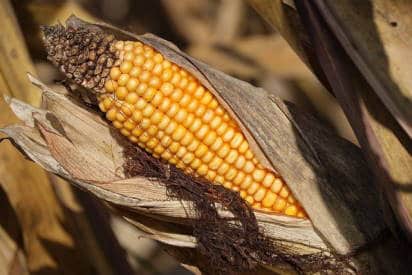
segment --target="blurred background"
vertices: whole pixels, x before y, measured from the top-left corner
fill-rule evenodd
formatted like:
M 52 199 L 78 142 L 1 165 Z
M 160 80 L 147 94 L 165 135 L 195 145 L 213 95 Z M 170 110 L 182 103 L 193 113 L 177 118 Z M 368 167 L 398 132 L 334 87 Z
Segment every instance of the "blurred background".
M 12 95 L 38 105 L 37 91 L 32 87 L 14 87 L 14 79 L 7 68 L 22 72 L 24 81 L 26 71 L 37 74 L 46 84 L 57 87 L 56 81 L 63 78 L 46 59 L 46 55 L 40 39 L 39 25 L 63 22 L 72 14 L 89 21 L 103 21 L 138 34 L 150 32 L 170 41 L 189 54 L 228 74 L 270 91 L 312 113 L 346 139 L 357 142 L 339 106 L 292 50 L 282 37 L 278 34 L 243 0 L 148 0 L 75 0 L 59 1 L 51 0 L 15 1 L 1 0 L 0 24 L 0 55 L 10 46 L 17 47 L 16 56 L 21 59 L 19 64 L 0 62 L 0 93 Z M 79 190 L 75 190 L 62 180 L 45 172 L 26 160 L 5 141 L 0 144 L 0 274 L 99 274 L 191 274 L 167 253 L 168 247 L 160 246 L 154 241 L 140 237 L 140 233 L 131 225 L 105 210 L 96 200 Z M 0 98 L 0 127 L 17 121 Z

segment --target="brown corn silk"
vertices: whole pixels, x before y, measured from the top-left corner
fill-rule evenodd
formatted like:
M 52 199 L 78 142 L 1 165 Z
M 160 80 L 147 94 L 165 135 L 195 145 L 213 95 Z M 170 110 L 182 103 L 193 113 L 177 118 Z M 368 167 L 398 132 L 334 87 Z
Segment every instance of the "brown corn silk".
M 65 28 L 59 25 L 55 27 L 44 28 L 48 57 L 66 76 L 82 86 L 97 92 L 97 99 L 100 110 L 106 113 L 106 117 L 122 134 L 148 152 L 155 158 L 159 158 L 182 169 L 185 173 L 203 177 L 209 181 L 223 186 L 236 192 L 255 209 L 303 218 L 306 214 L 280 176 L 262 166 L 255 157 L 238 125 L 219 104 L 215 97 L 187 71 L 164 59 L 163 55 L 151 47 L 136 41 L 122 41 L 97 30 Z

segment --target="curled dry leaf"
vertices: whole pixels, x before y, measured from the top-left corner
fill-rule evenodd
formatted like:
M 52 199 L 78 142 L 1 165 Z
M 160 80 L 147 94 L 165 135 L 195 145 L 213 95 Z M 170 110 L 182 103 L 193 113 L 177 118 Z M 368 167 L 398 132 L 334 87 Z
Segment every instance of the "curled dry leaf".
M 311 116 L 261 89 L 255 87 L 217 71 L 183 53 L 172 44 L 151 34 L 137 36 L 105 24 L 88 24 L 72 16 L 66 23 L 73 27 L 83 26 L 102 29 L 118 38 L 141 41 L 159 51 L 168 59 L 190 72 L 217 97 L 219 101 L 239 124 L 260 161 L 268 168 L 278 172 L 285 179 L 293 193 L 305 208 L 310 220 L 300 219 L 254 211 L 258 224 L 268 238 L 291 254 L 303 256 L 321 252 L 331 255 L 344 254 L 348 263 L 350 254 L 374 241 L 386 228 L 379 208 L 377 191 L 358 148 L 352 144 L 334 135 Z M 37 79 L 30 77 L 31 81 L 43 90 L 43 104 L 41 110 L 14 99 L 9 99 L 10 106 L 26 125 L 13 125 L 1 130 L 30 158 L 48 170 L 69 180 L 79 187 L 85 189 L 119 209 L 128 219 L 154 239 L 170 245 L 193 248 L 199 240 L 193 237 L 186 227 L 194 224 L 190 220 L 201 222 L 193 209 L 194 202 L 182 201 L 175 197 L 170 197 L 165 186 L 150 178 L 141 176 L 128 178 L 124 168 L 127 161 L 127 151 L 128 143 L 95 112 L 80 105 L 65 94 L 58 94 L 44 85 Z M 220 216 L 224 219 L 233 219 L 233 209 L 218 206 Z M 362 269 L 361 265 L 354 261 L 352 266 L 356 269 Z

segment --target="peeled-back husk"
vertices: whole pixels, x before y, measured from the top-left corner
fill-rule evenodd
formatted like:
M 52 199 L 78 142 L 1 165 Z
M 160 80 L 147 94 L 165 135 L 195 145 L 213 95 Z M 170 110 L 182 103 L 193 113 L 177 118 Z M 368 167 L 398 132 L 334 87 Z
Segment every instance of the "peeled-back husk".
M 255 153 L 263 164 L 281 175 L 310 217 L 311 221 L 255 211 L 256 218 L 267 236 L 283 243 L 295 254 L 315 253 L 321 251 L 346 255 L 374 241 L 386 229 L 378 202 L 378 192 L 358 147 L 334 134 L 330 129 L 324 127 L 312 116 L 299 110 L 291 104 L 284 102 L 269 92 L 219 72 L 181 52 L 176 46 L 151 34 L 138 36 L 105 24 L 94 24 L 109 33 L 113 33 L 119 39 L 138 40 L 153 47 L 173 62 L 189 71 L 216 96 L 220 103 L 233 115 L 246 135 Z M 178 224 L 185 224 L 187 218 L 195 218 L 190 203 L 167 198 L 165 187 L 149 179 L 140 177 L 126 179 L 122 167 L 124 163 L 122 139 L 99 115 L 78 105 L 63 94 L 56 93 L 31 76 L 31 81 L 43 90 L 43 109 L 36 109 L 15 99 L 9 99 L 10 106 L 25 125 L 13 125 L 1 130 L 30 158 L 48 170 L 61 176 L 113 205 L 138 214 L 128 215 L 128 219 L 154 239 L 171 245 L 183 247 L 196 247 L 196 239 L 182 231 Z M 76 26 L 91 26 L 72 16 L 66 24 Z M 221 216 L 230 218 L 232 213 L 221 210 Z M 165 227 L 165 222 L 176 225 Z

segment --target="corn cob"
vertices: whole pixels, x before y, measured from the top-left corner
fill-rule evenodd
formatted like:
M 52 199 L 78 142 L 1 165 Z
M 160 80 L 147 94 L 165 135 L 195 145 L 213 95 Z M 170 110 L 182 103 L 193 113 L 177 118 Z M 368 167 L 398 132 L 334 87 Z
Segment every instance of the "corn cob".
M 155 157 L 177 166 L 185 172 L 204 177 L 212 183 L 219 184 L 236 192 L 254 208 L 296 217 L 306 217 L 304 210 L 296 200 L 280 176 L 270 171 L 261 165 L 251 150 L 247 141 L 237 124 L 221 106 L 213 95 L 187 71 L 165 59 L 163 55 L 148 45 L 135 41 L 119 41 L 110 36 L 100 33 L 90 36 L 90 30 L 72 30 L 59 26 L 53 29 L 44 29 L 49 57 L 67 76 L 79 84 L 99 92 L 97 96 L 99 109 L 105 113 L 107 118 L 122 134 Z

